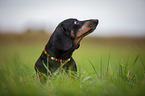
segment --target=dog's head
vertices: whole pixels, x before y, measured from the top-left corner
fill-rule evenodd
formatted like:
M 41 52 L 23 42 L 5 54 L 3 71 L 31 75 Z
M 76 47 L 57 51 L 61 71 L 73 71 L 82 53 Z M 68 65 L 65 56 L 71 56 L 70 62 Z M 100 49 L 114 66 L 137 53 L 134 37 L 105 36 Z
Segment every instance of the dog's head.
M 52 42 L 55 47 L 61 50 L 68 50 L 72 48 L 73 47 L 77 48 L 82 38 L 89 34 L 95 30 L 97 26 L 99 21 L 96 19 L 92 19 L 83 21 L 79 21 L 76 19 L 69 19 L 62 21 L 57 27 L 54 32 L 52 36 L 54 36 L 54 38 Z

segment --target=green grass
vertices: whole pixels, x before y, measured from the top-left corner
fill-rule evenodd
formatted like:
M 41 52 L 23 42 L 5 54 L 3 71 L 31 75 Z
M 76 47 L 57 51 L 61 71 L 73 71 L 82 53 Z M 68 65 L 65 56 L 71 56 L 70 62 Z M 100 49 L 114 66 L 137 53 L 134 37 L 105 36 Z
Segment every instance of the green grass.
M 41 84 L 39 80 L 35 74 L 34 65 L 35 62 L 40 55 L 46 43 L 23 43 L 17 43 L 1 44 L 0 47 L 0 96 L 30 96 L 34 95 L 51 96 L 104 96 L 145 96 L 145 53 L 144 46 L 137 45 L 137 47 L 132 44 L 127 45 L 121 44 L 110 44 L 90 43 L 84 40 L 81 44 L 80 48 L 73 53 L 73 56 L 77 64 L 78 68 L 78 74 L 77 74 L 79 78 L 73 78 L 64 72 L 56 74 L 49 78 L 46 84 Z

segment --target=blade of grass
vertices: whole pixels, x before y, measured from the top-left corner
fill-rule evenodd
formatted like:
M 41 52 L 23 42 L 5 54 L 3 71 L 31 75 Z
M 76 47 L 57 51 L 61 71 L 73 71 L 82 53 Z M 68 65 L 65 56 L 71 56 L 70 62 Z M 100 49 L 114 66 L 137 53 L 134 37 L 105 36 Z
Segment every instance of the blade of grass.
M 137 50 L 139 56 L 138 57 L 140 58 L 141 64 L 143 68 L 142 73 L 143 71 L 143 75 L 145 72 L 145 66 L 142 58 L 140 53 L 139 48 L 140 47 L 136 46 L 136 50 Z M 144 74 L 143 77 L 144 78 L 145 78 Z
M 110 57 L 110 51 L 109 53 L 108 62 L 107 63 L 107 67 L 106 76 L 108 76 L 109 69 L 109 65 Z
M 134 66 L 138 59 L 139 58 L 139 54 L 138 54 L 135 59 L 133 63 L 133 67 Z
M 142 66 L 144 69 L 145 71 L 145 66 L 142 58 L 140 54 L 139 56 L 141 61 Z
M 134 74 L 130 80 L 130 83 L 134 83 L 136 79 L 136 75 Z
M 68 61 L 65 62 L 60 65 L 60 67 L 52 74 L 55 76 L 58 74 L 61 69 L 63 70 L 62 66 L 63 67 Z
M 52 76 L 52 74 L 48 68 L 43 61 L 43 65 L 46 69 L 48 73 L 49 71 L 50 76 Z
M 57 69 L 61 69 L 68 61 L 67 61 L 63 63 L 62 63 L 60 67 Z
M 49 78 L 45 75 L 47 74 L 41 73 L 41 75 L 42 75 L 47 79 Z
M 142 65 L 145 71 L 145 66 L 142 58 L 140 54 L 138 46 L 136 46 L 136 49 L 138 53 L 138 57 L 140 57 L 140 60 Z
M 124 74 L 124 70 L 123 66 L 124 62 L 123 61 L 123 57 L 122 60 L 119 66 L 119 75 L 123 80 L 125 75 Z
M 129 56 L 127 57 L 127 61 L 125 65 L 124 72 L 126 75 L 128 73 L 128 69 L 127 71 L 128 66 Z
M 94 66 L 90 60 L 88 59 L 94 71 L 98 78 L 100 78 L 99 75 L 96 70 Z
M 82 80 L 82 84 L 83 83 L 91 78 L 91 76 L 88 76 Z
M 103 68 L 102 61 L 102 57 L 101 55 L 100 67 L 101 65 L 100 72 L 100 77 L 102 80 L 103 76 Z
M 123 67 L 120 63 L 119 68 L 119 78 L 120 76 L 123 80 L 124 78 L 123 71 Z

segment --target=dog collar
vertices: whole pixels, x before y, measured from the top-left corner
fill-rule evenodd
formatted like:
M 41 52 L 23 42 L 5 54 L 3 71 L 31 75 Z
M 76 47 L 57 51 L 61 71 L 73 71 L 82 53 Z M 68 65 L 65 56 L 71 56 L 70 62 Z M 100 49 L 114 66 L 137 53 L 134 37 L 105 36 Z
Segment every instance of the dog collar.
M 56 58 L 51 56 L 47 53 L 45 49 L 44 48 L 44 53 L 48 56 L 46 57 L 50 57 L 51 60 L 64 63 L 64 62 L 68 61 L 67 62 L 71 60 L 71 58 L 69 58 L 66 60 L 60 59 L 56 59 Z

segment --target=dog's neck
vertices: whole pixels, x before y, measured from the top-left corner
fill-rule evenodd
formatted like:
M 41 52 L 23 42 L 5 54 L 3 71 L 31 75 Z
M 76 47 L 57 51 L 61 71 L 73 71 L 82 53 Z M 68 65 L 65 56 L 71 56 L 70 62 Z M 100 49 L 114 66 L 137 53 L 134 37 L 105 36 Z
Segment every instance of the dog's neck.
M 45 49 L 50 55 L 51 56 L 56 57 L 54 58 L 66 60 L 72 56 L 72 54 L 76 48 L 74 47 L 73 47 L 66 51 L 58 49 L 54 46 L 49 43 L 47 43 L 45 47 Z

